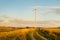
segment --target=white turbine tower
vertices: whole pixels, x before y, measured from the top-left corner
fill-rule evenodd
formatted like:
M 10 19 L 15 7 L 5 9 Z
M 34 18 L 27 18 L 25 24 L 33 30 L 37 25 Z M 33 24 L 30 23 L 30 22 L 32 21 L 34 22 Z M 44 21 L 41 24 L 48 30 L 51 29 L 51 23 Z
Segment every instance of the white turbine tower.
M 38 6 L 35 6 L 34 9 L 34 27 L 38 26 L 37 25 L 37 18 L 36 20 L 37 16 L 36 18 L 37 14 L 36 16 L 37 12 Z

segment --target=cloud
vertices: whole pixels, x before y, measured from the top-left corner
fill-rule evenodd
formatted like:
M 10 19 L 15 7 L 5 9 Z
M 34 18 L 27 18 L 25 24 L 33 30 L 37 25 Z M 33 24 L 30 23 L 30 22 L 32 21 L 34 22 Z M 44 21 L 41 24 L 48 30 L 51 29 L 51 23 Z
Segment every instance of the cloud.
M 0 18 L 6 18 L 4 19 L 10 18 L 12 17 L 6 14 L 0 14 Z
M 57 14 L 60 14 L 60 8 L 52 8 L 52 11 Z
M 32 26 L 30 27 L 34 26 L 34 22 L 30 21 L 26 21 L 17 19 L 17 16 L 16 18 L 12 18 L 15 20 L 10 20 L 6 21 L 8 20 L 1 22 L 0 23 L 1 25 L 0 26 L 4 26 L 17 27 L 23 27 L 30 26 L 28 27 Z M 59 26 L 60 23 L 60 22 L 60 21 L 40 21 L 38 22 L 40 23 L 36 22 L 38 23 L 37 26 L 37 27 L 41 27 L 39 26 L 44 27 L 53 27 L 51 26 L 55 27 L 59 27 L 60 25 Z M 10 16 L 5 15 L 1 15 L 0 17 L 10 18 Z M 59 22 L 58 24 L 57 22 L 58 22 Z
M 4 21 L 19 21 L 20 20 L 19 17 L 14 17 L 4 14 L 0 14 L 0 19 L 1 19 Z M 0 20 L 0 21 L 1 21 L 2 20 Z
M 47 14 L 52 13 L 60 14 L 60 6 L 37 6 L 39 10 L 40 13 L 44 14 L 49 13 Z

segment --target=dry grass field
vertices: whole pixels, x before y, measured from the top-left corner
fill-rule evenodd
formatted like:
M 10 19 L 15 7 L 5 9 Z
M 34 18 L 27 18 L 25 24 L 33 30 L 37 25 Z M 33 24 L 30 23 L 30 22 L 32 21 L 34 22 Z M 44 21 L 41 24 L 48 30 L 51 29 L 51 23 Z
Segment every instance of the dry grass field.
M 8 27 L 0 27 L 0 40 L 60 40 L 60 28 L 34 28 L 32 27 L 33 28 L 26 27 L 28 28 L 20 28 Z

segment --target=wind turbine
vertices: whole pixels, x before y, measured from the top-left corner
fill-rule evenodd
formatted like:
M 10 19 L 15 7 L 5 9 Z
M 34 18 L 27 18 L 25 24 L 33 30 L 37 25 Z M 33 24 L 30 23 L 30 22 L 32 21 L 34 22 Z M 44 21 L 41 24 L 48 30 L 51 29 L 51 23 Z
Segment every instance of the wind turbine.
M 34 27 L 38 26 L 37 25 L 37 14 L 36 16 L 37 12 L 38 6 L 35 6 L 34 9 Z

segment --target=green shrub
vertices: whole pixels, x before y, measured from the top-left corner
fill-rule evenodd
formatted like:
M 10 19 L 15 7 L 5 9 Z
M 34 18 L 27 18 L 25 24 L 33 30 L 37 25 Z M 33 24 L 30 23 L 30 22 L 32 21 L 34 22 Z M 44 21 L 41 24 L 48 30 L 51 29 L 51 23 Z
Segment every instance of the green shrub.
M 38 28 L 37 32 L 41 35 L 49 40 L 53 40 L 58 39 L 56 37 L 50 34 L 48 33 L 50 32 L 43 30 L 39 30 Z

